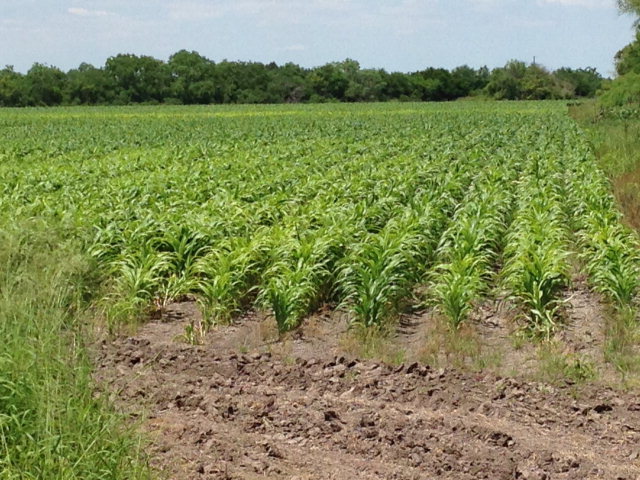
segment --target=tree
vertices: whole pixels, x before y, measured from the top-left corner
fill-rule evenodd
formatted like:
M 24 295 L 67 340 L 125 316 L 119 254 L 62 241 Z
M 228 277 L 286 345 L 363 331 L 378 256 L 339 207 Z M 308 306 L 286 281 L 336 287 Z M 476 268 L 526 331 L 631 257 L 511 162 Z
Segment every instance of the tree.
M 602 104 L 609 107 L 619 107 L 631 104 L 640 104 L 640 73 L 630 72 L 616 79 L 607 86 L 600 98 Z
M 525 63 L 520 61 L 511 60 L 502 68 L 497 68 L 492 71 L 490 75 L 489 81 L 486 88 L 488 94 L 499 100 L 514 100 L 522 98 L 523 90 L 522 82 L 526 74 L 527 68 Z
M 563 97 L 562 90 L 555 79 L 547 69 L 540 65 L 536 64 L 531 64 L 526 69 L 525 74 L 522 80 L 522 98 L 529 100 L 557 99 Z
M 105 65 L 105 71 L 108 77 L 118 91 L 117 102 L 122 103 L 134 103 L 155 101 L 160 102 L 164 99 L 169 89 L 170 77 L 166 65 L 161 61 L 149 56 L 138 56 L 131 54 L 120 54 L 108 59 Z
M 556 70 L 553 75 L 561 84 L 562 88 L 569 93 L 565 96 L 591 97 L 595 96 L 596 92 L 601 88 L 603 81 L 603 77 L 599 74 L 595 68 L 589 67 L 579 69 L 563 68 Z
M 349 80 L 343 66 L 336 62 L 312 69 L 308 77 L 308 83 L 313 95 L 312 100 L 344 100 L 345 94 L 349 86 Z
M 181 50 L 170 57 L 168 63 L 168 69 L 170 77 L 170 95 L 178 99 L 185 104 L 207 104 L 214 101 L 215 93 L 215 63 L 194 51 L 190 52 L 185 50 Z
M 618 6 L 621 12 L 626 13 L 632 14 L 640 16 L 640 0 L 617 0 Z
M 93 105 L 97 104 L 110 103 L 113 99 L 113 88 L 105 71 L 83 62 L 77 69 L 70 70 L 67 74 L 67 79 L 66 88 L 67 92 L 66 97 L 70 103 L 75 104 Z
M 275 103 L 283 102 L 290 103 L 297 103 L 309 99 L 309 90 L 306 84 L 307 71 L 301 67 L 293 63 L 287 63 L 281 67 L 271 70 L 269 85 L 267 89 L 269 100 Z
M 636 31 L 636 36 L 633 42 L 616 53 L 615 60 L 616 71 L 618 75 L 624 75 L 627 73 L 633 72 L 640 73 L 640 29 Z
M 66 77 L 64 73 L 60 69 L 43 64 L 35 63 L 27 73 L 24 79 L 26 94 L 26 103 L 30 105 L 43 106 L 48 106 L 59 105 L 63 102 L 65 89 Z
M 9 107 L 22 106 L 24 103 L 24 99 L 25 95 L 23 75 L 17 72 L 15 72 L 13 66 L 6 66 L 4 69 L 0 70 L 0 106 Z
M 414 84 L 420 99 L 427 101 L 436 101 L 451 100 L 456 98 L 453 89 L 452 74 L 445 69 L 439 68 L 429 68 L 411 75 L 414 81 Z
M 385 98 L 392 99 L 396 99 L 404 101 L 413 99 L 412 96 L 414 92 L 413 86 L 410 77 L 404 73 L 395 72 L 388 75 L 386 79 L 386 84 L 382 92 Z
M 381 69 L 363 69 L 358 72 L 355 78 L 350 82 L 350 86 L 347 92 L 347 99 L 349 96 L 349 90 L 353 91 L 354 86 L 357 85 L 357 97 L 354 98 L 354 101 L 360 101 L 371 102 L 384 100 L 384 93 L 386 86 L 388 76 L 387 72 Z
M 455 68 L 451 73 L 452 93 L 457 97 L 461 97 L 468 96 L 483 89 L 487 84 L 489 80 L 489 70 L 485 67 L 476 70 L 466 65 Z

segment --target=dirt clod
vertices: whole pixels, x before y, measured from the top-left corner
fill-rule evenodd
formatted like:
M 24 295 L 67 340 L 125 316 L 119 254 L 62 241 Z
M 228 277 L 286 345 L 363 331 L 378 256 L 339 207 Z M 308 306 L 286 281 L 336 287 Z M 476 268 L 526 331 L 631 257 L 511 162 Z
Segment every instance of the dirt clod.
M 258 344 L 240 353 L 230 339 L 240 338 L 238 325 L 212 332 L 203 346 L 190 346 L 178 339 L 181 326 L 149 323 L 134 337 L 108 341 L 96 349 L 97 379 L 106 391 L 120 392 L 117 402 L 126 413 L 147 419 L 144 424 L 152 443 L 151 462 L 169 478 L 182 479 L 380 479 L 528 479 L 535 480 L 640 478 L 640 408 L 636 396 L 594 385 L 577 400 L 570 386 L 554 386 L 512 378 L 500 378 L 487 372 L 464 373 L 453 368 L 436 368 L 417 362 L 394 366 L 347 357 L 318 340 L 312 352 L 309 341 L 303 351 L 277 344 L 281 351 Z

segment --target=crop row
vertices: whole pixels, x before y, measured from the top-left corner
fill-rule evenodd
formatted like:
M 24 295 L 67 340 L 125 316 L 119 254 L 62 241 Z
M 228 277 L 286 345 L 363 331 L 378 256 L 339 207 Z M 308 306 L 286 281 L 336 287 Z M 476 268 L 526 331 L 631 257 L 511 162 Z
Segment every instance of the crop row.
M 70 235 L 81 237 L 103 279 L 110 318 L 116 323 L 136 316 L 154 304 L 160 308 L 187 295 L 197 298 L 206 326 L 227 321 L 255 306 L 271 311 L 281 331 L 292 328 L 320 305 L 328 303 L 351 312 L 353 321 L 368 327 L 382 324 L 424 291 L 454 328 L 462 324 L 485 296 L 504 295 L 512 298 L 534 330 L 549 335 L 561 314 L 563 292 L 570 283 L 574 264 L 585 270 L 593 286 L 619 306 L 633 306 L 638 289 L 640 262 L 635 236 L 622 226 L 608 187 L 579 131 L 556 104 L 484 105 L 403 105 L 267 109 L 259 115 L 243 110 L 182 109 L 173 116 L 151 109 L 146 117 L 135 110 L 93 111 L 78 116 L 72 109 L 45 119 L 20 113 L 5 121 L 8 134 L 0 143 L 0 210 L 15 218 L 46 217 L 67 226 Z M 28 122 L 42 124 L 40 139 L 29 137 Z

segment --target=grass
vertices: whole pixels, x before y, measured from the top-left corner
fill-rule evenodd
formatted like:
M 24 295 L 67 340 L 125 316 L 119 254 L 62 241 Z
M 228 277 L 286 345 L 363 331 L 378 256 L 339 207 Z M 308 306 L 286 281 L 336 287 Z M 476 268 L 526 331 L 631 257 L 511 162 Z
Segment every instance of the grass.
M 406 360 L 406 353 L 404 349 L 390 340 L 394 330 L 388 325 L 382 325 L 374 328 L 370 328 L 355 324 L 353 328 L 342 337 L 340 343 L 341 350 L 353 357 L 378 361 L 393 365 L 398 365 L 403 364 Z
M 562 352 L 560 346 L 553 342 L 545 342 L 539 346 L 538 353 L 538 370 L 536 380 L 551 384 L 582 384 L 590 382 L 596 379 L 598 373 L 594 363 L 590 358 L 576 354 L 566 354 Z
M 150 479 L 150 471 L 142 457 L 140 440 L 106 402 L 95 396 L 90 367 L 84 344 L 85 333 L 83 326 L 87 293 L 92 287 L 91 268 L 84 257 L 77 254 L 77 245 L 54 233 L 46 225 L 33 222 L 0 232 L 0 336 L 3 340 L 3 348 L 0 354 L 0 479 Z
M 640 231 L 640 119 L 605 116 L 600 115 L 596 102 L 588 102 L 568 109 L 570 114 L 588 134 L 601 168 L 609 178 L 618 207 L 623 214 L 622 221 L 636 231 Z M 638 330 L 637 311 L 632 308 L 617 309 L 612 309 L 607 316 L 605 349 L 604 353 L 605 359 L 619 371 L 622 376 L 623 384 L 640 375 L 640 334 Z
M 503 363 L 503 353 L 500 348 L 487 348 L 482 343 L 477 331 L 469 324 L 461 324 L 459 328 L 451 329 L 449 318 L 444 315 L 437 315 L 433 316 L 433 327 L 429 332 L 425 340 L 424 346 L 416 353 L 421 362 L 437 366 L 457 368 L 463 370 L 476 372 L 483 371 L 499 371 Z
M 586 102 L 581 105 L 570 107 L 569 113 L 587 133 L 592 144 L 600 166 L 611 181 L 614 193 L 620 209 L 623 213 L 623 222 L 637 230 L 640 230 L 640 119 L 609 118 L 600 116 L 597 106 L 594 102 Z
M 622 383 L 626 385 L 633 383 L 637 383 L 640 378 L 640 349 L 638 348 L 640 344 L 640 331 L 637 323 L 635 320 L 635 312 L 628 310 L 620 312 L 612 312 L 607 316 L 605 349 L 604 353 L 606 361 L 613 365 L 620 374 L 622 378 Z

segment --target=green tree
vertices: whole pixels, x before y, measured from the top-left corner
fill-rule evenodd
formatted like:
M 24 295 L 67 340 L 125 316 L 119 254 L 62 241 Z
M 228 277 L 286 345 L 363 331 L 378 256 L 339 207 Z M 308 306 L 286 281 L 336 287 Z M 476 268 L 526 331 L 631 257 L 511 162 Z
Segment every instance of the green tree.
M 24 98 L 25 94 L 24 89 L 24 82 L 23 75 L 17 72 L 15 72 L 13 66 L 6 66 L 4 69 L 0 70 L 0 106 L 11 107 L 20 106 L 24 104 Z
M 120 54 L 108 59 L 105 65 L 105 71 L 108 77 L 118 91 L 117 99 L 118 103 L 162 102 L 169 90 L 170 76 L 167 66 L 161 61 L 149 56 L 138 56 L 131 54 Z
M 170 78 L 170 95 L 178 99 L 185 104 L 207 104 L 213 102 L 215 97 L 215 63 L 194 51 L 190 52 L 185 50 L 181 50 L 170 57 L 168 63 L 168 67 Z
M 536 64 L 531 64 L 526 69 L 524 77 L 522 79 L 522 93 L 521 98 L 529 100 L 557 99 L 563 97 L 562 90 L 554 77 L 547 69 L 540 65 Z
M 527 72 L 527 68 L 525 63 L 517 60 L 511 60 L 502 68 L 497 68 L 492 71 L 486 89 L 488 94 L 499 100 L 514 100 L 522 98 L 523 92 L 523 87 L 522 83 Z
M 393 72 L 386 77 L 386 83 L 382 93 L 386 99 L 396 99 L 404 101 L 413 99 L 414 90 L 411 78 L 406 74 L 398 72 Z
M 632 14 L 640 17 L 640 0 L 617 0 L 618 6 L 621 12 L 626 13 Z
M 561 88 L 567 92 L 568 96 L 589 97 L 593 97 L 601 87 L 604 80 L 595 68 L 589 67 L 580 69 L 562 68 L 555 71 L 553 75 L 560 82 Z
M 616 71 L 618 75 L 624 75 L 631 72 L 640 73 L 640 29 L 636 31 L 636 35 L 634 41 L 616 53 L 615 60 Z
M 489 70 L 485 67 L 476 70 L 466 65 L 455 68 L 451 73 L 451 80 L 452 84 L 451 89 L 451 93 L 456 97 L 462 97 L 470 95 L 483 89 L 487 84 L 489 80 Z
M 619 107 L 631 104 L 640 104 L 640 73 L 631 72 L 617 78 L 606 87 L 600 98 L 602 104 L 609 107 Z
M 308 80 L 310 89 L 312 93 L 311 100 L 344 100 L 345 94 L 349 85 L 349 79 L 341 64 L 337 63 L 329 63 L 320 67 L 314 68 L 309 75 Z
M 31 105 L 42 106 L 47 106 L 60 105 L 64 99 L 64 95 L 66 79 L 66 75 L 58 68 L 39 63 L 35 63 L 27 73 L 24 78 L 26 94 L 26 103 Z
M 271 71 L 269 85 L 267 89 L 268 93 L 269 101 L 277 103 L 281 102 L 292 103 L 296 103 L 304 101 L 308 99 L 310 93 L 306 83 L 307 71 L 301 67 L 293 63 L 288 63 L 280 67 Z
M 440 68 L 429 68 L 411 75 L 414 84 L 415 90 L 421 100 L 428 101 L 436 101 L 451 100 L 456 98 L 454 91 L 452 75 L 448 70 Z
M 364 101 L 369 102 L 386 100 L 384 94 L 387 82 L 388 74 L 385 70 L 379 69 L 363 69 L 358 72 L 356 77 L 350 85 L 354 84 L 358 86 L 358 97 L 356 101 Z
M 113 86 L 110 82 L 105 71 L 83 62 L 77 69 L 70 70 L 67 74 L 66 88 L 68 101 L 73 104 L 78 104 L 91 105 L 109 103 L 113 100 Z

